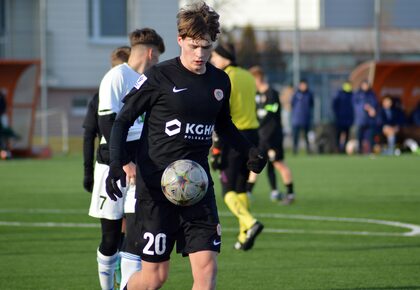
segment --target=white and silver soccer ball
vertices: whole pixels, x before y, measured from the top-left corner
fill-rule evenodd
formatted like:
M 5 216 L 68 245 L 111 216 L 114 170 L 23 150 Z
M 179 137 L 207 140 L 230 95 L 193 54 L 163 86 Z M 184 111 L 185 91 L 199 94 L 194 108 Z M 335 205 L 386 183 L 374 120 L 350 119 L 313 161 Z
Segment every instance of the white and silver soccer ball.
M 169 201 L 176 205 L 185 206 L 190 206 L 200 201 L 206 193 L 208 188 L 208 177 L 206 172 L 201 165 L 194 161 L 186 159 L 181 159 L 169 164 L 163 173 L 161 180 L 161 187 L 164 194 Z

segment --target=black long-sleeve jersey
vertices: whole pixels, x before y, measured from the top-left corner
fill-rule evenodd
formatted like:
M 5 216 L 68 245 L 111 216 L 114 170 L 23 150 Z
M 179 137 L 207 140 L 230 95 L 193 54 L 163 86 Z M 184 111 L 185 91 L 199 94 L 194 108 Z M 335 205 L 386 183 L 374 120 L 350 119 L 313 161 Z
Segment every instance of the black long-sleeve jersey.
M 158 64 L 147 71 L 140 77 L 134 89 L 124 99 L 125 104 L 117 116 L 111 134 L 110 147 L 111 166 L 120 166 L 127 162 L 126 151 L 124 141 L 129 127 L 140 114 L 146 113 L 145 121 L 136 160 L 137 165 L 137 196 L 138 200 L 157 199 L 165 199 L 160 187 L 160 181 L 163 171 L 171 162 L 181 159 L 189 159 L 198 162 L 207 172 L 211 185 L 213 184 L 209 170 L 208 161 L 208 155 L 212 142 L 212 135 L 213 129 L 239 150 L 247 153 L 252 146 L 250 142 L 242 136 L 232 122 L 229 109 L 230 83 L 228 76 L 222 71 L 208 63 L 204 74 L 199 75 L 190 71 L 183 66 L 179 58 L 175 58 Z
M 97 113 L 98 109 L 98 105 L 99 99 L 97 92 L 92 98 L 88 104 L 87 111 L 83 124 L 84 131 L 83 142 L 83 147 L 84 169 L 93 171 L 94 158 L 95 140 L 97 138 L 102 138 L 99 130 Z
M 260 123 L 259 132 L 260 143 L 270 143 L 282 136 L 281 111 L 281 106 L 279 100 L 279 95 L 277 91 L 270 87 L 266 92 L 259 93 L 256 95 L 257 113 L 258 119 Z

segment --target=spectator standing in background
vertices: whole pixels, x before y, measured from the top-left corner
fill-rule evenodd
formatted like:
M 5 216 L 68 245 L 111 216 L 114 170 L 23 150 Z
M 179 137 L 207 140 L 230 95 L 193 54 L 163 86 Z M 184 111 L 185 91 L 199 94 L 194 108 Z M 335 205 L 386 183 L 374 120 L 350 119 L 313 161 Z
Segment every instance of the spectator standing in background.
M 353 95 L 353 99 L 354 117 L 355 117 L 354 122 L 356 127 L 357 137 L 359 145 L 359 153 L 371 153 L 373 148 L 374 142 L 374 136 L 375 130 L 377 123 L 376 119 L 378 110 L 378 103 L 377 98 L 374 92 L 370 87 L 369 83 L 366 80 L 361 83 L 359 90 Z
M 345 152 L 346 145 L 349 139 L 350 129 L 353 123 L 354 119 L 354 113 L 352 103 L 353 93 L 351 84 L 348 82 L 344 82 L 341 89 L 337 93 L 333 99 L 332 103 L 332 107 L 335 119 L 336 139 L 336 146 L 337 150 L 341 153 Z
M 301 80 L 298 86 L 297 90 L 294 94 L 292 98 L 291 105 L 291 121 L 293 137 L 293 153 L 297 155 L 299 148 L 299 142 L 300 132 L 303 131 L 307 154 L 311 154 L 311 150 L 308 138 L 308 133 L 310 128 L 314 103 L 313 93 L 309 89 L 308 84 L 306 80 Z

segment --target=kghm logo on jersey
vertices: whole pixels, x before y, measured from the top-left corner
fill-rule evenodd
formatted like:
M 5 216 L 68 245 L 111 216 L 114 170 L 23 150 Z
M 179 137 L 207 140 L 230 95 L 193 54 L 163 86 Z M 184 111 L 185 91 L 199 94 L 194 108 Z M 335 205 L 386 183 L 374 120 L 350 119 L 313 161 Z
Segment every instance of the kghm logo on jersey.
M 175 119 L 168 122 L 166 122 L 165 128 L 165 132 L 168 136 L 172 136 L 177 134 L 181 132 L 181 122 L 177 119 Z
M 214 124 L 206 124 L 186 123 L 185 126 L 177 119 L 175 119 L 170 121 L 166 122 L 165 129 L 165 133 L 169 136 L 173 136 L 178 134 L 182 131 L 184 135 L 184 139 L 193 140 L 211 140 L 214 129 Z
M 184 138 L 186 139 L 193 140 L 211 140 L 212 134 L 214 129 L 214 125 L 207 125 L 201 124 L 187 123 L 186 125 Z

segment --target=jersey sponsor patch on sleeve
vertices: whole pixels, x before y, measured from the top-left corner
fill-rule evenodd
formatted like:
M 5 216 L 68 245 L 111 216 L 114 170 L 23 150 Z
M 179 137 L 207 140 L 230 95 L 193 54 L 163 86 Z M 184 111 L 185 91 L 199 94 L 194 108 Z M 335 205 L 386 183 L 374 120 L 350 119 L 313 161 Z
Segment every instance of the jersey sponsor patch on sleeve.
M 140 76 L 134 86 L 137 90 L 138 90 L 147 79 L 147 78 L 144 74 Z

